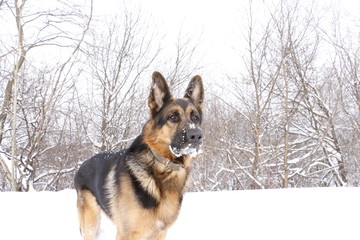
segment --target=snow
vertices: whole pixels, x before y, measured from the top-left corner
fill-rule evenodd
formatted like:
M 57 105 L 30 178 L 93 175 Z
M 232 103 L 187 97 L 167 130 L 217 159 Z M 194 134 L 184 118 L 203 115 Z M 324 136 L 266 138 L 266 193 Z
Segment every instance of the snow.
M 217 192 L 189 193 L 185 194 L 182 208 L 178 220 L 168 232 L 166 240 L 195 239 L 222 239 L 226 240 L 239 239 L 277 239 L 347 239 L 359 239 L 360 193 L 360 188 L 306 188 L 296 189 L 259 190 Z M 34 192 L 22 193 L 4 192 L 0 193 L 0 239 L 12 240 L 23 239 L 39 240 L 46 239 L 81 239 L 78 229 L 76 205 L 76 194 L 74 190 L 65 190 L 58 192 Z M 101 224 L 98 240 L 115 239 L 115 229 L 111 222 L 104 217 Z
M 183 156 L 184 155 L 188 155 L 192 158 L 194 158 L 196 157 L 203 152 L 201 148 L 193 147 L 192 144 L 189 144 L 189 145 L 181 149 L 174 147 L 173 148 L 170 144 L 169 147 L 170 151 L 177 157 Z

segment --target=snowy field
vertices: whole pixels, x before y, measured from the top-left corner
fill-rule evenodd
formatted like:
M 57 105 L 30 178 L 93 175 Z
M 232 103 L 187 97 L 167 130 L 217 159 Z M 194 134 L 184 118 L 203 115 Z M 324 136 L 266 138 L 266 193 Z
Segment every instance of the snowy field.
M 223 240 L 234 239 L 258 240 L 281 239 L 314 239 L 318 240 L 339 239 L 343 240 L 360 239 L 360 188 L 308 188 L 310 189 L 262 190 L 223 192 L 187 193 L 184 198 L 183 206 L 177 221 L 169 231 L 167 240 L 200 240 L 219 239 Z M 0 239 L 5 240 L 24 239 L 37 240 L 60 239 L 64 240 L 81 239 L 78 229 L 76 206 L 76 194 L 74 190 L 66 190 L 58 192 L 38 192 L 22 193 L 0 192 Z M 103 218 L 101 227 L 97 240 L 114 239 L 115 229 L 107 218 Z

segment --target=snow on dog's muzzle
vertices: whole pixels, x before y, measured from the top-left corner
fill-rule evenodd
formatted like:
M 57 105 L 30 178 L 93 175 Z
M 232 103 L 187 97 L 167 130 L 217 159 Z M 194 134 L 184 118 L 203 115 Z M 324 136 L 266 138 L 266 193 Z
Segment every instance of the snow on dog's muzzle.
M 180 141 L 174 141 L 169 147 L 172 153 L 177 157 L 187 155 L 191 157 L 195 157 L 199 154 L 202 153 L 202 148 L 203 136 L 202 132 L 199 128 L 195 128 L 189 129 L 184 128 L 182 131 L 183 134 Z

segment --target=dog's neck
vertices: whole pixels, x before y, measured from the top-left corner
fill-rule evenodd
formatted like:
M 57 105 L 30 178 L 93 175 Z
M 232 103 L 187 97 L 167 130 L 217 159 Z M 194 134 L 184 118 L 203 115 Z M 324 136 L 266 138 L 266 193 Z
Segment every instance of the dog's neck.
M 150 147 L 150 149 L 152 153 L 154 156 L 155 160 L 163 165 L 168 168 L 175 171 L 178 171 L 183 168 L 187 168 L 186 167 L 184 164 L 180 163 L 176 163 L 167 158 L 164 157 L 155 150 L 154 149 Z

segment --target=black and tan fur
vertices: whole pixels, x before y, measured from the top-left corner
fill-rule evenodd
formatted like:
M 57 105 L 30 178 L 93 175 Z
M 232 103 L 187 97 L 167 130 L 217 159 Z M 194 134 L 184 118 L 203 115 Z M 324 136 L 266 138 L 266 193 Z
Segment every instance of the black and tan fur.
M 183 196 L 185 183 L 189 174 L 191 161 L 201 152 L 202 134 L 200 127 L 202 120 L 204 91 L 201 76 L 195 76 L 190 82 L 183 98 L 174 98 L 171 94 L 168 86 L 163 76 L 157 72 L 153 72 L 152 81 L 148 104 L 150 111 L 150 119 L 143 128 L 142 132 L 131 145 L 128 149 L 117 152 L 105 152 L 97 154 L 83 163 L 75 176 L 75 185 L 78 197 L 77 203 L 81 234 L 85 240 L 95 239 L 99 224 L 101 210 L 107 214 L 117 227 L 117 240 L 138 240 L 143 239 L 150 240 L 165 239 L 167 230 L 174 222 L 178 216 Z

